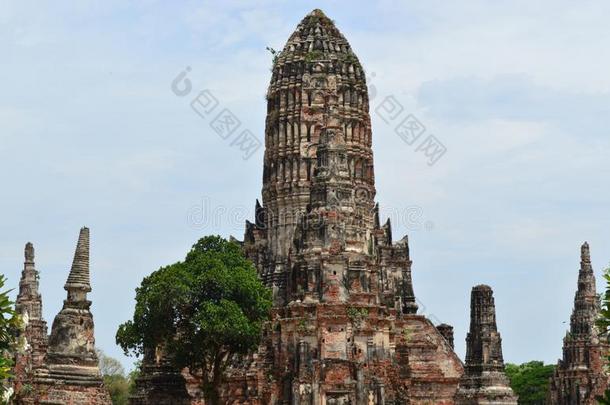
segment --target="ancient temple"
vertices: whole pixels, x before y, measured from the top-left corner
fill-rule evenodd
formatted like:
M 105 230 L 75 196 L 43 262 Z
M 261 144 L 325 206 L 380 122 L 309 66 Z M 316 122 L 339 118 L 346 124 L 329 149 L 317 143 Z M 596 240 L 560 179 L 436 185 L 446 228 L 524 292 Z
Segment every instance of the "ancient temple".
M 46 327 L 39 311 L 41 307 L 40 294 L 33 300 L 27 296 L 37 296 L 32 291 L 33 282 L 29 282 L 29 293 L 17 300 L 17 308 L 26 308 L 29 302 L 33 302 L 34 314 L 42 321 L 44 326 L 38 328 L 37 333 L 44 328 L 44 337 L 39 337 L 41 344 L 36 356 L 30 356 L 30 362 L 26 368 L 32 370 L 24 384 L 28 386 L 27 390 L 21 389 L 16 402 L 22 404 L 74 404 L 109 405 L 111 401 L 100 374 L 95 346 L 93 317 L 90 311 L 91 301 L 87 300 L 87 293 L 91 291 L 89 261 L 89 228 L 81 228 L 71 270 L 64 288 L 67 292 L 67 297 L 60 312 L 55 318 L 50 337 L 46 338 Z M 30 280 L 33 274 L 36 281 L 35 285 L 37 293 L 37 274 L 33 273 L 33 248 L 29 250 L 26 245 L 26 266 L 22 279 Z M 28 341 L 34 341 L 37 335 L 25 330 L 25 336 Z
M 407 237 L 394 242 L 390 221 L 381 224 L 375 197 L 371 125 L 365 73 L 350 45 L 331 20 L 319 10 L 315 10 L 302 20 L 276 59 L 268 92 L 262 196 L 262 204 L 257 201 L 255 222 L 246 224 L 244 251 L 257 267 L 261 278 L 274 292 L 272 320 L 257 357 L 229 373 L 225 397 L 234 401 L 247 400 L 251 403 L 308 405 L 327 404 L 452 403 L 463 368 L 448 339 L 424 316 L 418 315 L 411 275 L 411 259 Z
M 600 300 L 597 294 L 595 278 L 591 263 L 589 246 L 586 241 L 581 248 L 581 261 L 578 279 L 578 285 L 574 300 L 574 308 L 570 320 L 570 328 L 563 340 L 563 357 L 558 363 L 549 385 L 548 401 L 553 404 L 564 405 L 577 404 L 581 405 L 596 404 L 595 397 L 603 395 L 604 391 L 608 388 L 609 378 L 605 369 L 607 365 L 606 357 L 610 349 L 605 336 L 600 336 L 595 324 L 600 310 Z
M 480 404 L 499 405 L 517 405 L 517 398 L 510 387 L 508 378 L 505 374 L 500 334 L 497 329 L 495 306 L 492 289 L 485 285 L 480 285 L 473 288 L 471 294 L 471 316 L 470 329 L 466 339 L 467 347 L 465 371 L 460 382 L 455 405 L 476 405 Z
M 246 256 L 254 262 L 264 283 L 273 290 L 274 307 L 258 353 L 245 359 L 236 359 L 234 366 L 228 370 L 221 394 L 222 403 L 316 405 L 363 404 L 452 404 L 464 366 L 452 349 L 453 331 L 447 324 L 438 329 L 424 316 L 418 315 L 411 275 L 412 263 L 407 236 L 394 242 L 390 221 L 381 224 L 375 197 L 371 125 L 365 73 L 350 45 L 331 20 L 319 10 L 314 10 L 302 20 L 274 61 L 272 77 L 268 90 L 262 196 L 262 203 L 256 202 L 254 222 L 247 222 L 243 246 Z M 145 372 L 137 382 L 138 393 L 132 398 L 132 404 L 155 404 L 153 379 L 175 391 L 177 370 L 164 369 L 162 356 L 147 356 Z M 192 403 L 201 403 L 196 390 L 196 378 L 183 371 Z
M 14 389 L 17 397 L 30 393 L 34 370 L 42 366 L 48 345 L 47 325 L 42 315 L 42 299 L 39 289 L 39 274 L 35 267 L 35 251 L 32 243 L 28 242 L 25 247 L 25 261 L 19 285 L 19 292 L 15 302 L 15 310 L 22 318 L 24 325 L 24 329 L 20 334 L 24 351 L 16 353 L 14 372 Z

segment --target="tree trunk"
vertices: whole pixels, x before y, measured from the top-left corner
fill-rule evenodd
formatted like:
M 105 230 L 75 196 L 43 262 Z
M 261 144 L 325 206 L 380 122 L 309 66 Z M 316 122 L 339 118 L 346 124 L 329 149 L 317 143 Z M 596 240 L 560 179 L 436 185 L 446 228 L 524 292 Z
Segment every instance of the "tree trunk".
M 220 399 L 218 395 L 218 389 L 214 387 L 210 387 L 210 390 L 206 391 L 205 399 L 206 403 L 206 405 L 220 405 Z
M 224 368 L 222 366 L 222 362 L 225 356 L 224 351 L 215 357 L 212 367 L 212 379 L 211 383 L 206 377 L 204 380 L 204 385 L 203 389 L 206 405 L 221 405 L 220 391 Z

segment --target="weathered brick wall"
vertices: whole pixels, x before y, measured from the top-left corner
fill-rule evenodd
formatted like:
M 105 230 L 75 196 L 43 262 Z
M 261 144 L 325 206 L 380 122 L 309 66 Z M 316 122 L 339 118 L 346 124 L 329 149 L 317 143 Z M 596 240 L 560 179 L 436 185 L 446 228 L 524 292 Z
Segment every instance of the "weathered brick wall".
M 37 385 L 34 404 L 73 405 L 111 405 L 112 402 L 106 389 L 102 386 L 94 387 L 90 387 L 74 385 Z

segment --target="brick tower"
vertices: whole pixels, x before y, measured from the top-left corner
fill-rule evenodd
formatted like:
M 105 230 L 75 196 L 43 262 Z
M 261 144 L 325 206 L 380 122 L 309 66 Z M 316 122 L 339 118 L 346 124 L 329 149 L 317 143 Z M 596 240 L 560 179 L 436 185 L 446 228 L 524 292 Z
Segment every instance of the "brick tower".
M 274 292 L 272 319 L 258 354 L 229 373 L 224 398 L 252 403 L 305 405 L 324 404 L 343 404 L 426 403 L 451 404 L 463 369 L 449 342 L 424 316 L 418 315 L 411 277 L 411 261 L 407 237 L 394 243 L 390 221 L 381 226 L 375 196 L 371 126 L 364 70 L 347 41 L 331 20 L 319 10 L 315 10 L 303 19 L 275 59 L 268 94 L 262 196 L 262 204 L 256 203 L 256 221 L 246 224 L 244 251 L 257 266 L 262 279 Z
M 32 243 L 28 242 L 25 247 L 25 261 L 19 285 L 19 292 L 15 304 L 15 310 L 21 316 L 25 327 L 19 338 L 24 340 L 25 351 L 16 353 L 14 374 L 15 376 L 14 383 L 16 398 L 29 393 L 35 369 L 39 368 L 43 363 L 48 344 L 47 325 L 42 316 L 42 299 L 39 289 L 39 274 L 35 267 L 35 251 Z
M 470 330 L 466 338 L 467 346 L 465 373 L 462 377 L 455 404 L 462 405 L 492 404 L 497 405 L 517 405 L 517 398 L 510 387 L 508 378 L 505 374 L 500 334 L 497 330 L 494 298 L 492 289 L 484 284 L 472 288 L 471 299 L 471 317 Z
M 600 301 L 597 295 L 595 278 L 590 257 L 589 245 L 586 241 L 581 248 L 581 262 L 578 279 L 578 285 L 574 300 L 574 307 L 570 322 L 570 329 L 563 340 L 563 359 L 559 361 L 554 374 L 550 380 L 548 399 L 552 404 L 565 405 L 578 404 L 583 405 L 596 404 L 596 396 L 601 395 L 608 386 L 608 375 L 604 369 L 607 365 L 606 356 L 610 349 L 604 338 L 600 338 L 595 323 L 600 311 Z

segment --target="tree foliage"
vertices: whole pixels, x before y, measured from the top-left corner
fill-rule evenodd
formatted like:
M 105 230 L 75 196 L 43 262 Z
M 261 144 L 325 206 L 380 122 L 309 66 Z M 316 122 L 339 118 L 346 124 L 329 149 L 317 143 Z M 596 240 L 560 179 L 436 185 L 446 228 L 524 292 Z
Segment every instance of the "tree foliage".
M 229 361 L 234 355 L 246 355 L 255 349 L 260 341 L 263 323 L 267 319 L 271 305 L 271 292 L 260 282 L 253 264 L 244 257 L 240 246 L 217 236 L 208 236 L 198 241 L 188 253 L 184 261 L 163 267 L 144 279 L 136 292 L 136 305 L 133 319 L 121 325 L 117 333 L 117 343 L 128 353 L 142 355 L 146 349 L 162 347 L 167 356 L 179 368 L 185 367 L 202 372 L 202 388 L 208 401 L 213 404 L 218 402 L 218 388 Z
M 23 327 L 20 316 L 14 311 L 14 304 L 9 297 L 10 290 L 3 291 L 6 281 L 5 275 L 0 275 L 0 304 L 0 379 L 2 383 L 0 385 L 0 402 L 4 403 L 7 402 L 12 394 L 12 389 L 9 385 L 9 379 L 12 375 L 11 370 L 13 366 L 13 355 L 17 349 L 18 335 L 18 331 Z
M 129 402 L 129 398 L 130 390 L 129 392 L 130 383 L 128 379 L 124 375 L 117 374 L 113 375 L 104 375 L 103 377 L 104 383 L 110 395 L 113 405 L 127 405 Z
M 602 296 L 602 302 L 600 314 L 597 324 L 600 334 L 600 339 L 604 339 L 608 341 L 610 337 L 610 266 L 604 270 L 603 276 L 606 281 L 606 288 L 605 292 Z M 610 405 L 610 389 L 605 391 L 605 392 L 603 397 L 597 398 L 599 404 Z M 607 359 L 610 363 L 610 352 L 607 355 Z
M 545 365 L 540 361 L 531 361 L 520 365 L 507 364 L 505 369 L 506 373 L 510 380 L 511 387 L 518 396 L 520 405 L 544 405 L 550 377 L 553 375 L 555 365 Z
M 98 349 L 96 350 L 99 361 L 99 368 L 103 377 L 104 383 L 110 394 L 113 405 L 127 405 L 128 403 L 129 396 L 133 391 L 133 386 L 138 370 L 133 371 L 127 375 L 124 368 L 118 360 L 107 355 L 102 351 Z
M 98 357 L 98 363 L 100 371 L 103 376 L 110 375 L 125 375 L 125 370 L 121 363 L 116 359 L 106 355 L 102 350 L 96 348 L 96 352 Z

